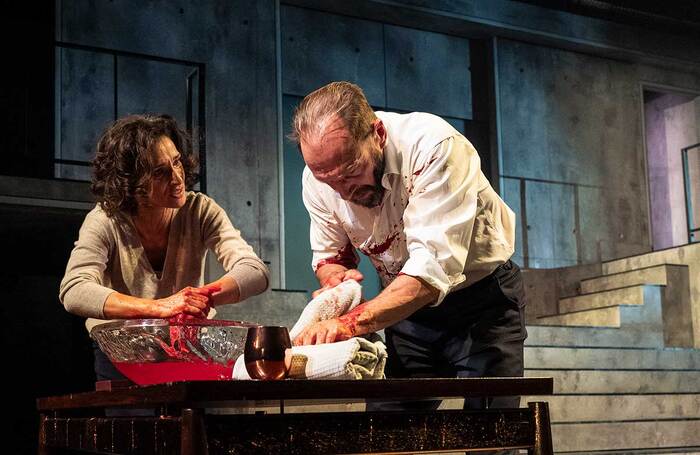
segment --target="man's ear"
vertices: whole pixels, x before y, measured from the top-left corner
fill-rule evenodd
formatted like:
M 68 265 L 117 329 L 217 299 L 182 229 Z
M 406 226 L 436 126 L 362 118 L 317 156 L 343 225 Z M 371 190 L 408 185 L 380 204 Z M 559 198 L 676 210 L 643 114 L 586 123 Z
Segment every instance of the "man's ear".
M 378 140 L 379 146 L 383 149 L 386 144 L 387 138 L 387 132 L 385 127 L 381 119 L 376 119 L 374 123 L 374 129 Z

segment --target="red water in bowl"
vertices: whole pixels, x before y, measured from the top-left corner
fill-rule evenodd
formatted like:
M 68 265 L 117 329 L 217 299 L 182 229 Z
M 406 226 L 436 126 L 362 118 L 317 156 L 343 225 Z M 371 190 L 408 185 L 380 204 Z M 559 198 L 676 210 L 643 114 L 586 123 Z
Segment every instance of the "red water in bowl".
M 115 362 L 114 364 L 118 370 L 128 378 L 137 384 L 142 385 L 148 385 L 169 382 L 187 381 L 216 380 L 228 380 L 232 378 L 233 363 L 229 366 L 225 366 L 214 362 L 194 361 L 185 361 L 183 362 L 171 361 L 169 362 L 146 363 Z

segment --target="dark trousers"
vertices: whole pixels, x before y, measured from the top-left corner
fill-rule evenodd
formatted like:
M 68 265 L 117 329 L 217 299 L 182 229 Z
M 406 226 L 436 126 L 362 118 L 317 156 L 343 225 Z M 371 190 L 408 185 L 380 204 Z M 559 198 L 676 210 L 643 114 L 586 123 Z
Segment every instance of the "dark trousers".
M 111 362 L 107 356 L 101 351 L 97 343 L 93 341 L 94 369 L 96 377 L 96 381 L 113 380 L 123 380 L 127 378 L 121 374 Z
M 388 354 L 386 373 L 389 378 L 465 377 L 518 377 L 523 376 L 523 344 L 527 335 L 525 327 L 523 309 L 525 303 L 523 285 L 519 266 L 509 261 L 500 266 L 489 276 L 466 288 L 450 293 L 438 307 L 424 307 L 406 319 L 385 329 Z M 367 410 L 422 410 L 436 409 L 441 402 L 434 400 L 408 402 L 367 402 Z M 519 407 L 520 396 L 484 398 L 465 397 L 465 409 L 482 409 L 490 407 Z
M 126 380 L 127 378 L 119 372 L 109 359 L 100 349 L 96 342 L 93 341 L 94 367 L 97 381 L 112 380 Z M 123 416 L 127 417 L 140 416 L 155 416 L 157 412 L 153 409 L 131 408 L 130 409 L 114 408 L 109 407 L 105 409 L 105 415 L 109 417 L 118 417 Z

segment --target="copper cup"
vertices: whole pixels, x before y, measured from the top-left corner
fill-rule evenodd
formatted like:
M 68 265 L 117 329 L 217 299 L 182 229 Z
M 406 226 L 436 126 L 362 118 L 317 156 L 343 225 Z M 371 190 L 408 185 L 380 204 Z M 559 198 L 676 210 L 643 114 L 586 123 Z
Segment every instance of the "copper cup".
M 287 327 L 271 326 L 259 326 L 248 328 L 244 352 L 244 360 L 246 369 L 251 378 L 263 380 L 277 380 L 284 379 L 287 375 L 288 371 L 288 367 L 285 361 L 286 350 L 291 349 L 291 342 Z

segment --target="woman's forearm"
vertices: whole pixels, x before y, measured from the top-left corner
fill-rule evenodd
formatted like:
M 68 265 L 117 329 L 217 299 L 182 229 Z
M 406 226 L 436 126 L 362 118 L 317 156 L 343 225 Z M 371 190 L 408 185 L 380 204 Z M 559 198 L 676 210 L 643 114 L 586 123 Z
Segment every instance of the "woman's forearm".
M 220 288 L 220 290 L 214 292 L 211 296 L 211 302 L 212 306 L 222 305 L 236 303 L 240 301 L 240 289 L 237 282 L 234 278 L 224 274 L 224 276 L 204 286 L 206 288 Z
M 153 309 L 153 300 L 131 296 L 114 291 L 107 298 L 104 305 L 104 313 L 106 318 L 111 319 L 127 319 L 151 317 L 155 317 Z
M 157 318 L 169 318 L 183 314 L 190 315 L 197 318 L 206 318 L 212 298 L 207 291 L 203 292 L 201 288 L 186 287 L 177 293 L 165 298 L 153 299 L 142 298 L 126 295 L 115 291 L 108 296 L 105 302 L 104 309 L 105 317 L 111 319 Z

